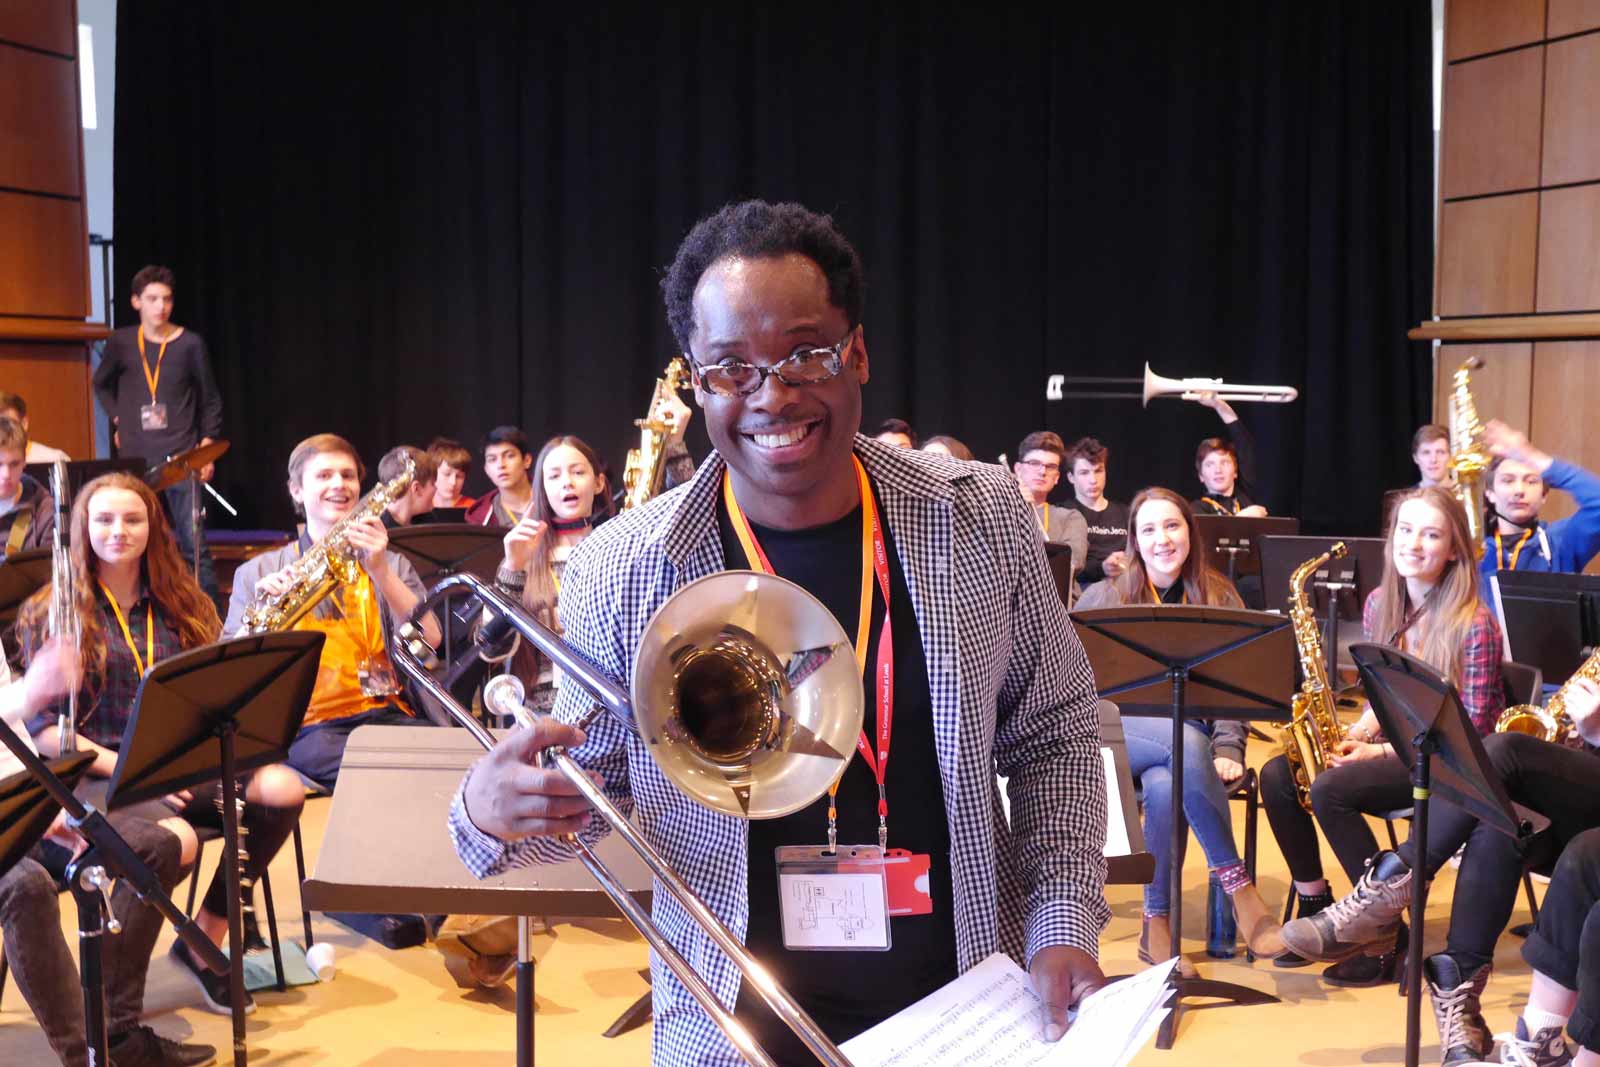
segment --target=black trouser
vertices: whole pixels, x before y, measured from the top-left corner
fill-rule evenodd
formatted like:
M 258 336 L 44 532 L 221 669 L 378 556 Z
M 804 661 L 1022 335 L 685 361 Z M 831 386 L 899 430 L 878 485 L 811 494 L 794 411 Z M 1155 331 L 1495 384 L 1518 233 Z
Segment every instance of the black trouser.
M 0 926 L 12 974 L 60 1062 L 67 1067 L 80 1067 L 88 1062 L 82 995 L 78 974 L 61 928 L 58 880 L 63 877 L 71 855 L 51 842 L 45 842 L 0 876 Z M 101 938 L 108 1032 L 114 1035 L 134 1028 L 143 1009 L 146 972 L 163 920 L 155 908 L 138 900 L 126 879 L 118 879 L 112 895 L 112 910 L 122 924 L 121 934 Z M 107 818 L 139 857 L 155 871 L 163 888 L 168 892 L 183 878 L 179 838 L 148 820 L 115 812 Z
M 1579 833 L 1564 849 L 1552 875 L 1550 885 L 1534 931 L 1523 948 L 1523 957 L 1534 969 L 1567 988 L 1578 991 L 1578 1002 L 1567 1028 L 1572 1039 L 1591 1051 L 1600 1051 L 1600 828 Z
M 1408 769 L 1396 756 L 1328 768 L 1316 777 L 1310 790 L 1316 821 L 1300 806 L 1286 758 L 1280 754 L 1267 762 L 1260 772 L 1261 799 L 1294 881 L 1311 882 L 1324 877 L 1315 828 L 1319 823 L 1352 885 L 1362 875 L 1367 861 L 1379 848 L 1365 817 L 1408 807 L 1412 803 Z

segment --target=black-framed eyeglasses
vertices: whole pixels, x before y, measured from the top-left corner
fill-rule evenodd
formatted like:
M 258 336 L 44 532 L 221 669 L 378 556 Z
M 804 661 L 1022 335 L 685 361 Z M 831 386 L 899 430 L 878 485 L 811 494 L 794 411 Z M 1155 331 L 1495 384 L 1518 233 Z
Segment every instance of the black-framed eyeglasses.
M 1020 460 L 1019 464 L 1032 470 L 1046 474 L 1059 476 L 1062 469 L 1060 465 L 1036 460 Z
M 785 385 L 796 387 L 820 384 L 837 376 L 844 367 L 844 355 L 857 331 L 852 326 L 845 336 L 834 345 L 825 347 L 797 346 L 786 358 L 771 366 L 760 366 L 729 358 L 710 366 L 691 363 L 697 386 L 712 394 L 727 397 L 750 395 L 760 390 L 768 375 L 776 375 Z

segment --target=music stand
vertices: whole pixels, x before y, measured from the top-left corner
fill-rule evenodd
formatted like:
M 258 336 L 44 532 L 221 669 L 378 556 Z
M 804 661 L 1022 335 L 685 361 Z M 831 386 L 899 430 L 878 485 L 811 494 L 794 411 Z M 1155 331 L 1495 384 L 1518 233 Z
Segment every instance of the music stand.
M 1222 516 L 1195 514 L 1194 519 L 1207 547 L 1208 561 L 1219 570 L 1225 572 L 1231 583 L 1239 578 L 1261 573 L 1260 558 L 1255 549 L 1256 539 L 1267 534 L 1294 535 L 1299 533 L 1299 518 L 1272 516 L 1262 517 Z
M 1431 797 L 1436 791 L 1440 798 L 1467 811 L 1479 821 L 1523 844 L 1531 830 L 1513 813 L 1513 804 L 1493 768 L 1453 685 L 1422 661 L 1388 646 L 1360 642 L 1350 648 L 1372 707 L 1397 754 L 1410 768 L 1414 803 L 1411 838 L 1415 842 L 1413 862 L 1419 867 L 1424 861 Z M 1412 876 L 1411 941 L 1408 948 L 1406 1066 L 1415 1067 L 1419 1061 L 1421 985 L 1427 879 L 1418 871 Z
M 1048 567 L 1051 573 L 1055 586 L 1064 606 L 1070 610 L 1074 601 L 1074 580 L 1076 569 L 1073 550 L 1069 544 L 1047 541 L 1044 544 Z
M 1366 598 L 1380 584 L 1386 553 L 1386 541 L 1381 538 L 1350 538 L 1274 535 L 1262 535 L 1258 541 L 1263 588 L 1267 604 L 1285 611 L 1290 591 L 1288 582 L 1293 571 L 1302 563 L 1328 551 L 1335 542 L 1343 541 L 1349 551 L 1343 559 L 1329 560 L 1307 583 L 1314 609 L 1324 617 L 1324 641 L 1329 679 L 1336 681 L 1341 639 L 1346 650 L 1349 644 L 1361 640 L 1360 626 Z
M 222 780 L 224 844 L 223 863 L 228 889 L 230 999 L 232 1006 L 234 1063 L 245 1065 L 242 927 L 237 813 L 238 775 L 283 759 L 301 724 L 313 690 L 325 635 L 318 632 L 288 631 L 247 636 L 195 649 L 169 658 L 149 669 L 142 678 L 105 797 L 108 810 L 158 798 L 187 787 Z
M 72 460 L 66 462 L 68 494 L 69 499 L 66 503 L 68 509 L 83 485 L 104 474 L 116 472 L 125 472 L 141 476 L 146 464 L 135 458 L 112 458 L 110 459 Z M 49 486 L 53 462 L 26 464 L 24 471 L 44 485 Z
M 1501 571 L 1491 580 L 1496 612 L 1503 624 L 1508 658 L 1539 667 L 1544 678 L 1561 679 L 1569 677 L 1600 642 L 1600 577 L 1582 574 Z
M 0 871 L 9 868 L 48 827 L 59 807 L 68 813 L 67 824 L 91 845 L 66 868 L 66 881 L 77 905 L 79 922 L 79 972 L 85 1010 L 85 1040 L 92 1063 L 109 1063 L 102 947 L 105 931 L 118 932 L 121 926 L 111 913 L 109 874 L 123 878 L 134 893 L 170 921 L 176 933 L 207 966 L 224 965 L 224 957 L 201 929 L 165 895 L 155 873 L 141 861 L 100 811 L 86 806 L 72 792 L 95 757 L 92 752 L 76 752 L 47 764 L 11 729 L 0 723 L 0 740 L 22 764 L 30 783 L 15 775 L 0 784 L 0 853 Z M 38 829 L 31 839 L 24 835 Z
M 52 580 L 52 551 L 49 547 L 12 554 L 0 562 L 0 632 L 8 633 L 14 625 L 22 603 Z
M 390 548 L 403 555 L 411 562 L 423 584 L 430 587 L 439 579 L 460 573 L 470 573 L 490 582 L 494 581 L 498 566 L 503 556 L 503 538 L 507 531 L 502 528 L 477 526 L 464 523 L 438 523 L 422 526 L 397 527 L 389 531 Z M 453 655 L 452 625 L 455 613 L 448 609 L 443 612 L 441 648 L 447 659 Z
M 1173 729 L 1171 808 L 1171 954 L 1180 955 L 1182 923 L 1182 869 L 1178 861 L 1188 829 L 1183 810 L 1183 727 L 1186 717 L 1286 721 L 1292 716 L 1294 640 L 1290 619 L 1268 613 L 1187 605 L 1104 608 L 1075 613 L 1070 617 L 1095 671 L 1098 692 L 1105 699 L 1115 699 L 1123 716 L 1169 717 Z M 1156 1047 L 1171 1048 L 1184 996 L 1215 998 L 1231 1005 L 1269 1004 L 1280 999 L 1247 986 L 1204 979 L 1176 978 L 1172 1013 L 1162 1022 Z

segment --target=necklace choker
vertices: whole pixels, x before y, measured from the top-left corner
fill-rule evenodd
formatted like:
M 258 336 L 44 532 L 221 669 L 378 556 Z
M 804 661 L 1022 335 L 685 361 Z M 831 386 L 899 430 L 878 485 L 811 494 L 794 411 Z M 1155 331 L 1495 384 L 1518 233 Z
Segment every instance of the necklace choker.
M 551 525 L 558 532 L 569 532 L 589 528 L 593 525 L 590 517 L 586 516 L 577 519 L 566 521 L 555 520 Z

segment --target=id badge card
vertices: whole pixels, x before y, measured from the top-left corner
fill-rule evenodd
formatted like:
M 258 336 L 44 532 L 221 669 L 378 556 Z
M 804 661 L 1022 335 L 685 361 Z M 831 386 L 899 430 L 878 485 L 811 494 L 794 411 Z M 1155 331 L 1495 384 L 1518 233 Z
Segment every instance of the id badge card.
M 775 849 L 784 948 L 797 951 L 888 951 L 892 946 L 883 849 L 875 845 L 841 846 L 831 854 L 824 846 L 783 846 Z
M 400 692 L 400 687 L 397 677 L 392 668 L 380 661 L 367 660 L 358 667 L 358 679 L 362 695 L 369 697 L 385 697 Z
M 163 403 L 151 403 L 140 406 L 140 416 L 141 428 L 146 431 L 164 430 L 168 428 L 168 417 L 167 406 Z
M 884 858 L 888 906 L 888 912 L 891 917 L 931 914 L 933 909 L 930 886 L 930 874 L 931 860 L 929 854 L 914 854 L 904 849 L 889 849 Z

